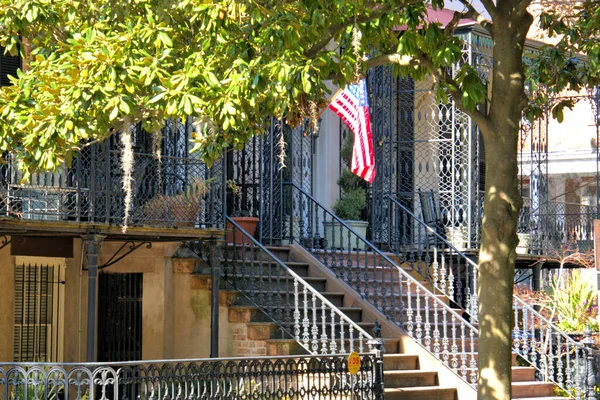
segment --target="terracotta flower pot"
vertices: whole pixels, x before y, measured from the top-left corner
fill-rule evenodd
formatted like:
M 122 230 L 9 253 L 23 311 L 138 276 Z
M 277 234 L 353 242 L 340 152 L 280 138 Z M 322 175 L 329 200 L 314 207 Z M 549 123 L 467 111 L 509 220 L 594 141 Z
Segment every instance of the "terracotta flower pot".
M 259 218 L 253 217 L 231 217 L 232 220 L 237 224 L 251 236 L 253 237 L 256 230 L 256 227 L 259 221 Z M 234 230 L 234 226 L 228 222 L 226 229 L 228 230 L 227 237 L 227 242 L 230 243 L 242 244 L 243 243 L 248 244 L 252 243 L 250 239 L 244 235 L 242 233 L 239 229 Z

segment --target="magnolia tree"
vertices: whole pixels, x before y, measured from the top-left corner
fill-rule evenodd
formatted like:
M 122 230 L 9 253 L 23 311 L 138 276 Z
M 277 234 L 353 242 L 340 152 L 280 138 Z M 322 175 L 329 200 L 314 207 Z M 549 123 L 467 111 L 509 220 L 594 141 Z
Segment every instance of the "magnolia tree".
M 556 38 L 554 47 L 543 49 L 525 65 L 523 60 L 526 35 L 534 20 L 528 8 L 533 0 L 457 0 L 463 7 L 445 27 L 427 21 L 427 7 L 442 8 L 444 0 L 309 0 L 297 1 L 113 0 L 81 1 L 69 0 L 2 0 L 0 8 L 0 43 L 10 52 L 25 57 L 25 69 L 0 94 L 0 149 L 14 153 L 25 172 L 59 167 L 83 146 L 105 139 L 116 131 L 127 132 L 131 123 L 141 121 L 148 132 L 157 132 L 166 118 L 195 118 L 194 147 L 210 165 L 229 146 L 240 148 L 253 136 L 260 133 L 267 117 L 279 117 L 291 124 L 314 115 L 326 105 L 328 80 L 342 87 L 376 65 L 393 64 L 398 74 L 420 80 L 430 76 L 436 83 L 436 96 L 441 102 L 450 98 L 477 123 L 485 142 L 487 169 L 479 269 L 479 371 L 478 394 L 480 399 L 511 399 L 511 313 L 517 220 L 522 201 L 517 188 L 517 143 L 520 123 L 524 112 L 534 116 L 544 110 L 536 104 L 548 104 L 554 93 L 595 84 L 600 60 L 596 30 L 600 18 L 597 0 L 578 3 L 567 16 L 546 12 L 539 19 L 540 28 Z M 472 65 L 461 62 L 462 41 L 453 34 L 461 18 L 475 19 L 493 39 L 493 64 L 488 77 L 481 77 Z M 558 117 L 571 100 L 555 102 L 552 112 Z M 588 53 L 587 65 L 578 61 L 573 52 Z

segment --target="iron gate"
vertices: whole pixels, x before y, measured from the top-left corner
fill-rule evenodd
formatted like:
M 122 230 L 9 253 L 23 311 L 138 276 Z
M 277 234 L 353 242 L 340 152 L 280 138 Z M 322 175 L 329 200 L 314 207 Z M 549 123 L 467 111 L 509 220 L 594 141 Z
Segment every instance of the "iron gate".
M 99 276 L 98 307 L 98 361 L 103 362 L 142 360 L 142 307 L 143 273 L 109 273 L 101 272 Z

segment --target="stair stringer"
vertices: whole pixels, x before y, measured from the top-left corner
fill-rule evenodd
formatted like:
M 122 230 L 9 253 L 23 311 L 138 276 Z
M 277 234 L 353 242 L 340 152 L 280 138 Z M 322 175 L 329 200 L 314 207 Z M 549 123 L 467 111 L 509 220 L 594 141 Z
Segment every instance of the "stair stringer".
M 369 302 L 363 299 L 346 283 L 340 279 L 336 275 L 309 252 L 297 244 L 290 244 L 290 255 L 295 260 L 302 261 L 309 264 L 308 276 L 317 276 L 327 278 L 329 290 L 343 292 L 345 302 L 344 306 L 354 306 L 363 308 L 363 320 L 372 322 L 376 320 L 381 324 L 381 337 L 399 337 L 399 350 L 404 354 L 413 354 L 418 356 L 420 365 L 422 369 L 436 370 L 438 374 L 439 384 L 442 387 L 457 388 L 458 400 L 476 400 L 477 396 L 476 389 L 447 367 L 439 360 L 388 318 Z

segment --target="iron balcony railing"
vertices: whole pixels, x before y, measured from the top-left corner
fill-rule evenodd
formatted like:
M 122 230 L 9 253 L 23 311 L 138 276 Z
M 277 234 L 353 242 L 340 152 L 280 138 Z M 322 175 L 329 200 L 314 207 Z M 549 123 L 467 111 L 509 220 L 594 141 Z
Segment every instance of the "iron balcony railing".
M 428 283 L 419 281 L 412 276 L 410 268 L 402 258 L 385 254 L 350 226 L 320 204 L 309 194 L 294 184 L 290 183 L 284 185 L 286 221 L 284 225 L 287 239 L 303 247 L 353 289 L 364 299 L 369 302 L 391 321 L 404 330 L 428 351 L 469 384 L 475 385 L 477 380 L 477 353 L 476 349 L 477 329 L 458 312 L 450 307 L 442 293 Z
M 292 338 L 311 354 L 348 354 L 352 352 L 374 351 L 373 337 L 339 309 L 303 278 L 289 267 L 229 217 L 226 217 L 230 229 L 233 242 L 225 246 L 222 267 L 222 276 L 229 284 L 241 293 L 267 317 L 278 325 L 288 338 Z
M 71 167 L 63 166 L 58 171 L 34 174 L 28 182 L 23 182 L 23 174 L 9 154 L 4 157 L 6 164 L 0 166 L 0 214 L 11 217 L 33 220 L 45 220 L 101 223 L 119 225 L 123 224 L 125 195 L 122 188 L 121 153 L 116 150 L 108 150 L 108 145 L 80 153 L 73 161 Z M 225 191 L 223 175 L 223 166 L 219 163 L 209 169 L 200 159 L 163 156 L 159 159 L 153 154 L 134 153 L 133 200 L 131 207 L 129 225 L 200 227 L 214 227 L 223 226 Z
M 380 356 L 372 353 L 361 354 L 360 368 L 356 376 L 348 373 L 347 357 L 328 355 L 299 357 L 239 358 L 170 360 L 75 364 L 71 363 L 0 363 L 0 392 L 3 399 L 55 399 L 74 400 L 97 399 L 111 400 L 140 399 L 232 399 L 279 399 L 347 398 L 382 399 L 383 388 L 381 379 L 376 379 L 376 367 L 381 364 Z
M 413 265 L 435 288 L 454 300 L 455 304 L 466 310 L 474 321 L 477 319 L 477 264 L 436 231 L 436 226 L 430 226 L 416 216 L 396 199 L 390 198 L 390 210 L 391 232 L 404 232 L 401 239 L 391 243 L 390 248 L 397 256 L 407 257 L 414 261 Z M 593 395 L 594 379 L 592 364 L 592 349 L 564 334 L 553 322 L 548 320 L 532 307 L 513 294 L 514 324 L 512 338 L 514 351 L 538 371 L 543 380 L 555 383 L 573 397 L 578 399 L 587 398 Z M 460 300 L 456 293 L 464 293 Z M 442 269 L 443 264 L 452 266 Z
M 557 202 L 553 201 L 537 204 L 528 198 L 524 198 L 524 204 L 519 216 L 518 233 L 521 247 L 531 253 L 544 255 L 561 248 L 573 250 L 577 249 L 581 252 L 593 251 L 593 220 L 598 218 L 597 207 L 583 204 Z

